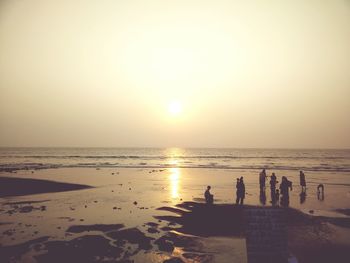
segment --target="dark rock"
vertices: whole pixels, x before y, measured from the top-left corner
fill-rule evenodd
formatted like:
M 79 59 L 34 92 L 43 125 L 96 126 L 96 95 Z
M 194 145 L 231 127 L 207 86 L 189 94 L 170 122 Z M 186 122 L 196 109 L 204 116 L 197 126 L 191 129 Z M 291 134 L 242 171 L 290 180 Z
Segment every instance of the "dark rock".
M 157 246 L 158 245 L 159 250 L 168 252 L 172 252 L 174 250 L 174 246 L 172 242 L 170 241 L 165 237 L 161 237 L 154 242 Z
M 152 227 L 156 227 L 160 224 L 153 222 L 149 222 L 145 224 L 149 226 Z
M 32 212 L 34 207 L 32 206 L 22 206 L 24 207 L 20 208 L 19 212 L 22 213 L 27 213 Z
M 213 256 L 212 255 L 204 254 L 188 253 L 184 253 L 183 256 L 184 257 L 187 259 L 193 260 L 195 262 L 204 262 L 202 263 L 208 262 L 212 262 L 213 258 Z
M 124 227 L 124 225 L 122 224 L 96 224 L 94 225 L 77 225 L 71 226 L 65 231 L 67 232 L 76 233 L 80 233 L 86 231 L 99 231 L 106 232 L 111 231 L 118 230 Z
M 150 233 L 159 233 L 159 232 L 156 228 L 150 227 L 152 228 L 148 228 L 147 231 Z
M 133 244 L 138 244 L 138 245 L 140 249 L 144 249 L 146 250 L 151 248 L 152 247 L 150 242 L 153 238 L 145 236 L 143 232 L 136 228 L 128 228 L 130 229 L 125 229 L 117 231 L 112 231 L 107 233 L 107 236 L 117 240 L 123 240 Z
M 77 238 L 70 241 L 50 241 L 45 243 L 44 249 L 47 250 L 47 253 L 35 256 L 38 262 L 51 262 L 55 263 L 64 262 L 100 262 L 105 261 L 110 262 L 114 261 L 111 259 L 120 258 L 124 250 L 122 248 L 113 246 L 111 245 L 110 240 L 102 236 L 96 235 L 88 235 L 81 237 Z M 109 259 L 108 261 L 101 259 Z
M 165 263 L 184 263 L 184 262 L 181 258 L 177 257 L 173 257 L 169 259 L 168 259 L 162 262 Z

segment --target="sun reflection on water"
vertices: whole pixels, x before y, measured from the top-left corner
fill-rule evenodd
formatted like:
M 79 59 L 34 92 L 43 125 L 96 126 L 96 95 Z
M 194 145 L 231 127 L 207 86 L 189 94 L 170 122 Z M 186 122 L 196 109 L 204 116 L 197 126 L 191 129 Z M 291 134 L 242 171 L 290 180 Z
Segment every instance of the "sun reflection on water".
M 168 164 L 170 165 L 169 172 L 170 172 L 169 177 L 169 183 L 170 195 L 173 200 L 178 199 L 180 196 L 181 171 L 178 167 L 180 162 L 179 157 L 183 155 L 183 150 L 178 148 L 169 148 L 168 150 L 167 148 Z
M 170 168 L 170 174 L 169 179 L 170 183 L 171 197 L 172 199 L 176 199 L 179 198 L 180 179 L 180 172 L 179 168 Z

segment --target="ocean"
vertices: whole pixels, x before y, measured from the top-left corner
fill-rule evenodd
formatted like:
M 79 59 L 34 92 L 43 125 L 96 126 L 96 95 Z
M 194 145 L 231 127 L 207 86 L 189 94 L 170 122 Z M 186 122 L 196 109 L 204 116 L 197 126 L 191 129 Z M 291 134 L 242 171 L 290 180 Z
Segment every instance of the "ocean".
M 0 171 L 6 171 L 28 169 L 39 169 L 69 167 L 92 167 L 96 168 L 111 167 L 136 168 L 168 168 L 172 167 L 185 168 L 239 169 L 260 169 L 264 168 L 272 170 L 293 170 L 316 171 L 345 172 L 350 172 L 350 149 L 339 150 L 331 149 L 238 149 L 192 148 L 75 148 L 0 148 Z

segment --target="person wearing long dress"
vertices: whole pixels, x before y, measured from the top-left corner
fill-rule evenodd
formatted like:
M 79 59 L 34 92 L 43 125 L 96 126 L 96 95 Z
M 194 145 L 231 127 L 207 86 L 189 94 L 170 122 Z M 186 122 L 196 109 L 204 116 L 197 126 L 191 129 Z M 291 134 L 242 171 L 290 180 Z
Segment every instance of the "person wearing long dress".
M 264 169 L 260 172 L 259 176 L 259 180 L 260 190 L 265 190 L 265 186 L 266 178 L 267 177 L 266 174 L 266 170 Z
M 210 192 L 211 186 L 207 186 L 207 189 L 204 194 L 205 200 L 207 205 L 208 204 L 213 204 L 213 200 L 214 200 L 213 196 Z
M 292 190 L 292 182 L 287 179 L 287 177 L 283 176 L 282 179 L 282 181 L 280 185 L 280 194 L 282 195 L 281 200 L 281 205 L 284 206 L 288 206 L 289 204 L 289 189 Z
M 245 185 L 243 179 L 243 177 L 241 177 L 238 181 L 237 179 L 236 190 L 237 191 L 236 194 L 237 195 L 236 204 L 238 204 L 243 205 L 245 196 Z

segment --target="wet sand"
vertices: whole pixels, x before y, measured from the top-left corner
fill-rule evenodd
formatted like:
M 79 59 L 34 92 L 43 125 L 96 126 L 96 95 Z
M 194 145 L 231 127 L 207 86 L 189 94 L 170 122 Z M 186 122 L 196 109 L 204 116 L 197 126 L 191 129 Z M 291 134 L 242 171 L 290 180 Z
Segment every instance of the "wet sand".
M 8 178 L 19 178 L 43 180 L 52 180 L 72 185 L 82 185 L 92 187 L 64 192 L 41 193 L 23 196 L 9 196 L 0 198 L 0 256 L 7 262 L 231 262 L 247 262 L 244 229 L 244 220 L 241 214 L 243 208 L 233 205 L 235 194 L 234 185 L 236 177 L 245 176 L 247 194 L 245 202 L 249 206 L 263 205 L 257 183 L 258 171 L 242 171 L 199 169 L 116 169 L 66 168 L 31 171 L 17 171 L 17 173 L 0 173 Z M 307 173 L 308 186 L 306 198 L 301 203 L 297 172 L 275 171 L 279 180 L 281 175 L 287 175 L 294 183 L 294 188 L 291 193 L 288 228 L 289 251 L 301 262 L 346 262 L 350 256 L 350 241 L 349 220 L 350 199 L 349 174 L 315 174 Z M 212 192 L 215 196 L 215 211 L 211 211 L 201 204 L 204 190 L 209 183 L 212 187 Z M 322 201 L 317 198 L 316 187 L 321 180 L 325 185 L 325 197 Z M 265 202 L 266 206 L 270 205 L 269 190 L 267 188 Z

